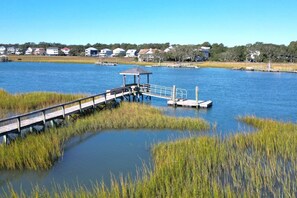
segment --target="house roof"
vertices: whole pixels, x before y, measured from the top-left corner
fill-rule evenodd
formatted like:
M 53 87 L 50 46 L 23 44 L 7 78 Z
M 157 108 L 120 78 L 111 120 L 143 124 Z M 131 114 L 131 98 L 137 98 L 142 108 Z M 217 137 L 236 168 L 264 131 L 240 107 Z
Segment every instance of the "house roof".
M 90 47 L 85 50 L 96 50 L 99 51 L 97 49 L 93 47 Z
M 55 49 L 54 50 L 59 48 L 57 47 L 48 47 L 47 50 L 51 49 Z
M 117 48 L 112 51 L 125 51 L 125 50 L 121 48 Z
M 141 55 L 145 54 L 150 50 L 148 49 L 141 49 L 138 54 Z
M 149 72 L 141 68 L 137 67 L 135 68 L 129 69 L 124 71 L 119 74 L 122 75 L 143 75 L 152 74 L 152 72 Z
M 134 49 L 128 49 L 127 52 L 136 52 L 138 50 Z

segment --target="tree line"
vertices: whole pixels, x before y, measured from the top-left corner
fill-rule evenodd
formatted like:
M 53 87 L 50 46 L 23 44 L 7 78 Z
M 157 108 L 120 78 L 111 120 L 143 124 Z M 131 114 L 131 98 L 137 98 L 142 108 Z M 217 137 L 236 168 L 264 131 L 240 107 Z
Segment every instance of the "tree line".
M 181 61 L 195 61 L 197 57 L 203 57 L 204 55 L 202 51 L 200 50 L 202 46 L 210 48 L 208 60 L 212 61 L 216 61 L 227 62 L 225 61 L 238 62 L 248 61 L 255 62 L 266 62 L 270 61 L 275 62 L 297 62 L 297 41 L 292 41 L 289 45 L 285 45 L 269 44 L 261 42 L 257 42 L 253 44 L 241 45 L 240 46 L 228 47 L 221 43 L 219 45 L 218 43 L 210 44 L 209 42 L 205 42 L 200 44 L 192 45 L 172 45 L 173 48 L 174 49 L 167 53 L 159 53 L 158 55 L 160 59 L 164 60 Z M 106 44 L 100 43 L 81 45 L 67 45 L 59 43 L 50 43 L 44 42 L 36 43 L 28 42 L 23 44 L 0 44 L 7 47 L 12 46 L 25 50 L 29 47 L 37 48 L 37 47 L 41 48 L 56 47 L 61 48 L 66 47 L 71 48 L 70 55 L 74 56 L 78 56 L 83 55 L 86 48 L 90 47 L 94 47 L 98 49 L 102 49 L 107 48 L 109 49 L 122 48 L 125 50 L 132 49 L 140 50 L 141 49 L 148 49 L 150 48 L 164 50 L 170 46 L 170 43 L 154 43 L 140 44 L 122 43 Z

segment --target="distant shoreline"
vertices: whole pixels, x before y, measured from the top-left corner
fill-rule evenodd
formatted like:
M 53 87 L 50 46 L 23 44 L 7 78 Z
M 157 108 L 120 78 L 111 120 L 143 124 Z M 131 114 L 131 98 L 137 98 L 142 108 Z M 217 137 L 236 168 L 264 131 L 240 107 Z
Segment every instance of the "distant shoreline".
M 158 63 L 154 62 L 139 62 L 132 58 L 118 58 L 114 57 L 112 58 L 104 58 L 99 60 L 102 62 L 109 62 L 121 64 L 134 65 L 146 66 L 181 67 L 191 67 L 195 68 L 199 67 L 204 68 L 223 68 L 240 70 L 257 71 L 267 71 L 267 63 L 262 63 L 240 62 L 214 62 L 210 61 L 202 62 L 183 62 L 185 63 L 167 62 Z M 94 64 L 99 61 L 98 57 L 92 57 L 70 56 L 43 56 L 23 55 L 19 56 L 15 55 L 11 55 L 7 58 L 14 62 L 36 62 L 59 63 L 66 63 L 89 64 Z M 271 63 L 271 72 L 292 72 L 297 73 L 297 63 Z

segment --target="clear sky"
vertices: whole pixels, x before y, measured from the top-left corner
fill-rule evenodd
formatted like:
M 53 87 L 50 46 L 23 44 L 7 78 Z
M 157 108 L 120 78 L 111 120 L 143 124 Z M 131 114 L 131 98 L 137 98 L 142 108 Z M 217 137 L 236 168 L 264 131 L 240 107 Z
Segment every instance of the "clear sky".
M 121 43 L 125 42 L 134 43 L 169 42 L 173 44 L 197 44 L 207 41 L 211 43 L 223 43 L 228 46 L 242 45 L 259 41 L 267 43 L 286 44 L 297 40 L 297 0 L 172 0 L 50 0 L 0 0 L 0 43 L 49 42 L 57 42 L 67 44 Z

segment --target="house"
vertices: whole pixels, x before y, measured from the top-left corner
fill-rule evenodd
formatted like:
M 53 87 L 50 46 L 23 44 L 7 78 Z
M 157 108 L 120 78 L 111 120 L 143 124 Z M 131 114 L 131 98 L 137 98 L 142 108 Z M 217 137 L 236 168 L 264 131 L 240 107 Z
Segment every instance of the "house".
M 126 57 L 136 57 L 137 55 L 137 50 L 135 49 L 128 49 L 126 53 Z
M 117 57 L 121 56 L 125 56 L 126 55 L 126 51 L 124 49 L 120 48 L 117 48 L 113 50 L 113 55 L 111 55 Z
M 16 48 L 15 50 L 15 54 L 18 55 L 22 55 L 23 54 L 23 50 L 19 48 Z
M 12 47 L 8 47 L 7 50 L 7 54 L 15 54 L 15 47 L 11 46 Z
M 203 53 L 203 56 L 205 60 L 208 60 L 210 56 L 210 47 L 205 47 L 203 46 L 198 50 Z
M 4 46 L 0 46 L 0 55 L 4 55 L 6 51 L 6 48 Z
M 102 49 L 99 54 L 99 57 L 111 57 L 113 53 L 110 49 Z
M 33 53 L 34 49 L 30 47 L 29 46 L 25 52 L 25 55 L 31 55 Z
M 46 54 L 49 56 L 58 56 L 59 52 L 59 51 L 57 47 L 50 47 L 46 49 Z
M 174 48 L 173 46 L 170 46 L 163 51 L 166 53 L 167 53 L 175 49 Z
M 161 52 L 162 51 L 158 49 L 154 49 L 150 48 L 151 49 L 141 49 L 138 54 L 138 61 L 141 62 L 145 61 L 146 62 L 151 62 L 155 60 L 155 58 L 157 58 L 156 54 Z
M 46 52 L 44 48 L 36 48 L 33 54 L 36 55 L 45 55 L 45 51 Z
M 86 49 L 85 50 L 85 56 L 98 56 L 98 50 L 96 48 L 90 47 Z
M 70 49 L 66 47 L 62 48 L 61 50 L 65 55 L 69 55 Z

